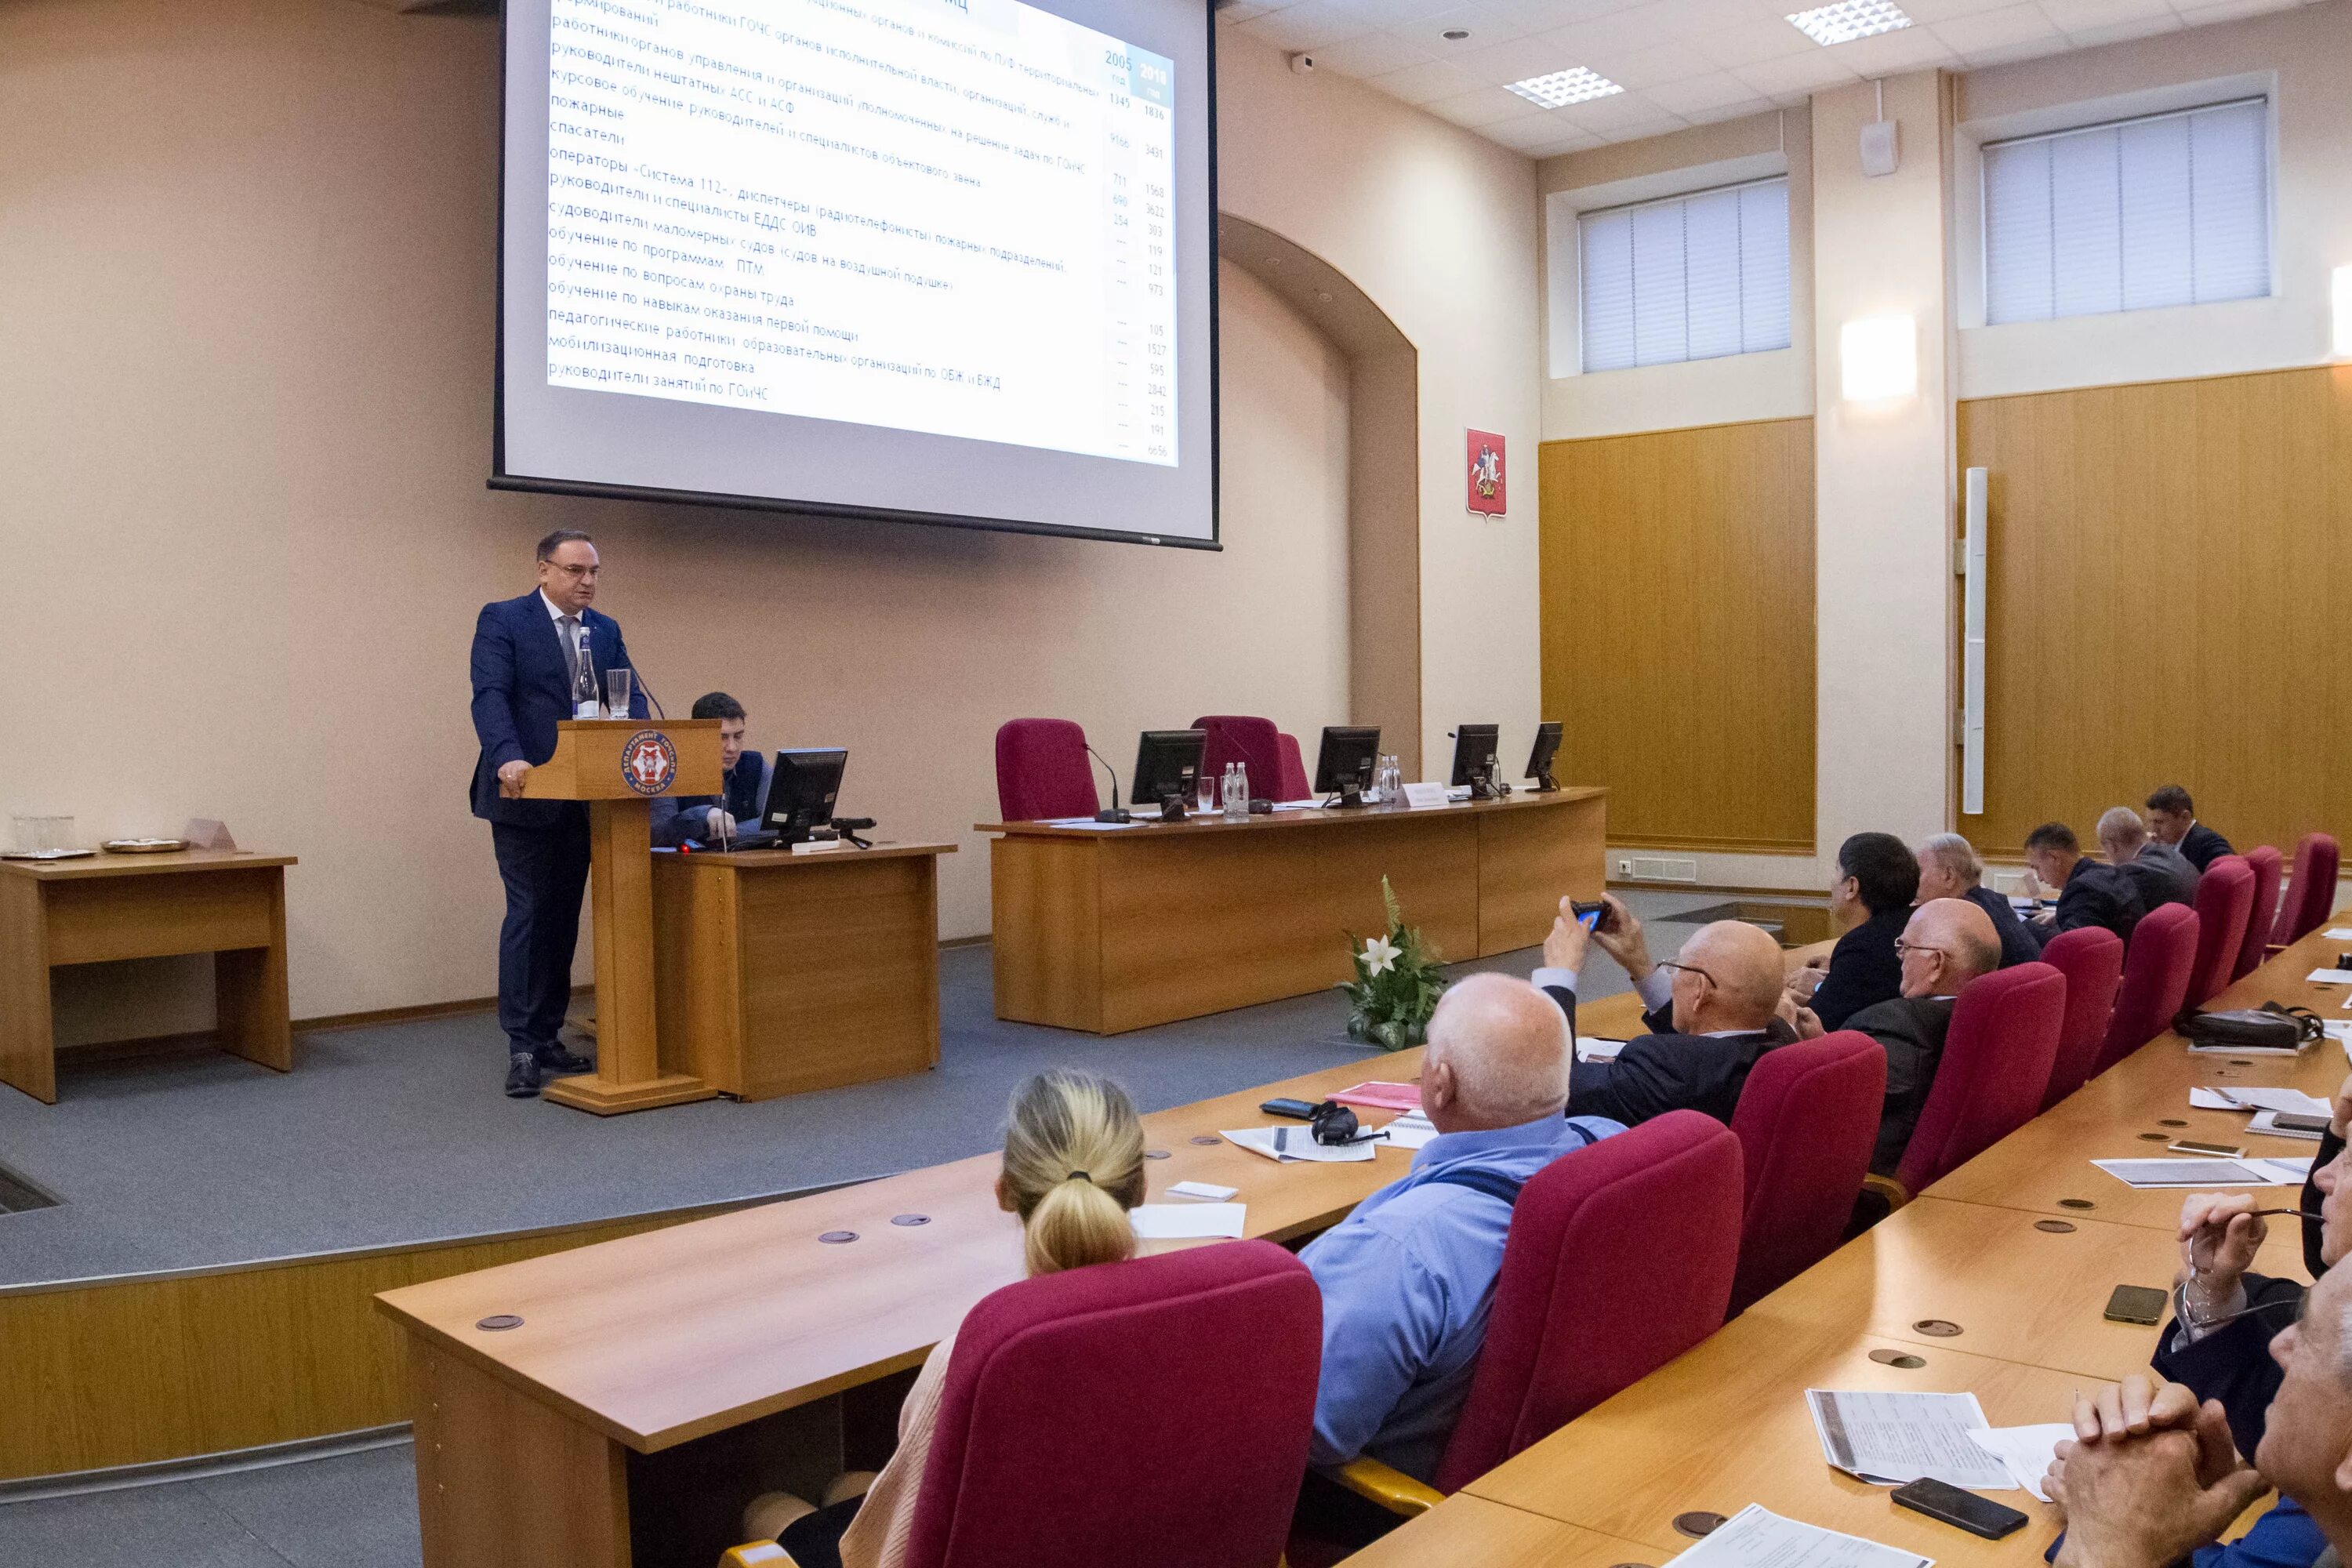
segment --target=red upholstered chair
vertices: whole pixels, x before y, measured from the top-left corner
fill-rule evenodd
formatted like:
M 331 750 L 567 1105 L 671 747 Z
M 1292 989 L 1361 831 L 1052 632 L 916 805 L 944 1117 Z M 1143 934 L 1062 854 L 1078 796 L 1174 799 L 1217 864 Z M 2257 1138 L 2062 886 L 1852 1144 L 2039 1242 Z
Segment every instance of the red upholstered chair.
M 2121 984 L 2106 1037 L 2092 1064 L 2091 1076 L 2095 1076 L 2169 1028 L 2188 992 L 2199 942 L 2200 920 L 2195 910 L 2183 904 L 2161 905 L 2138 923 L 2129 942 Z
M 2251 910 L 2242 945 L 2231 970 L 2231 980 L 2242 977 L 2261 963 L 2275 925 L 2282 873 L 2282 857 L 2275 847 L 2261 846 L 2248 851 L 2244 858 L 2253 876 Z
M 1694 1110 L 1675 1110 L 1554 1161 L 1525 1184 L 1515 1209 L 1482 1350 L 1464 1406 L 1430 1488 L 1373 1459 L 1359 1458 L 1339 1473 L 1342 1483 L 1400 1514 L 1415 1515 L 1699 1342 L 1722 1324 L 1738 1262 L 1742 1218 L 1742 1163 L 1739 1142 L 1720 1122 Z M 1626 1289 L 1594 1289 L 1603 1279 L 1620 1281 Z
M 2067 982 L 2066 999 L 2058 1047 L 2040 1108 L 2046 1110 L 2076 1090 L 2088 1078 L 2108 1033 L 2125 963 L 2125 942 L 2110 930 L 2086 926 L 2056 934 L 2042 950 L 2041 961 L 2058 970 Z
M 1278 733 L 1279 792 L 1271 798 L 1286 801 L 1305 800 L 1311 796 L 1311 782 L 1306 770 L 1298 740 L 1287 731 Z
M 2284 946 L 2300 939 L 2323 924 L 2333 906 L 2339 859 L 2338 840 L 2326 833 L 2310 833 L 2301 837 L 2296 848 L 2291 881 L 2270 941 L 2273 945 Z
M 996 765 L 1001 819 L 1009 822 L 1092 816 L 1098 808 L 1094 774 L 1081 726 L 1067 720 L 1030 718 L 1011 720 L 1001 726 L 996 736 Z
M 1884 1108 L 1887 1067 L 1885 1050 L 1864 1033 L 1845 1029 L 1773 1049 L 1759 1058 L 1742 1089 L 1730 1129 L 1742 1146 L 1746 1217 L 1729 1310 L 1737 1314 L 1837 1247 L 1866 1175 Z
M 2054 1060 L 2065 1009 L 2065 979 L 2054 967 L 2035 961 L 1976 978 L 1959 994 L 1930 1090 L 1893 1181 L 1890 1200 L 1899 1205 L 2036 1116 Z M 1886 1191 L 1884 1178 L 1873 1178 L 1874 1190 Z
M 1202 766 L 1209 778 L 1222 780 L 1226 764 L 1239 761 L 1246 767 L 1252 795 L 1261 798 L 1272 798 L 1271 793 L 1279 784 L 1282 776 L 1279 732 L 1271 720 L 1244 716 L 1213 715 L 1195 719 L 1192 727 L 1207 731 Z
M 1273 1568 L 1282 1555 L 1307 1454 L 1320 1359 L 1321 1295 L 1304 1265 L 1272 1243 L 1243 1240 L 1027 1279 L 985 1297 L 965 1318 L 952 1351 L 913 1521 L 908 1560 L 912 1568 Z
M 2249 921 L 2253 893 L 2253 872 L 2244 858 L 2234 854 L 2219 857 L 2209 864 L 2199 880 L 2196 900 L 2200 933 L 2189 986 L 2183 999 L 2184 1009 L 2198 1009 L 2230 983 Z

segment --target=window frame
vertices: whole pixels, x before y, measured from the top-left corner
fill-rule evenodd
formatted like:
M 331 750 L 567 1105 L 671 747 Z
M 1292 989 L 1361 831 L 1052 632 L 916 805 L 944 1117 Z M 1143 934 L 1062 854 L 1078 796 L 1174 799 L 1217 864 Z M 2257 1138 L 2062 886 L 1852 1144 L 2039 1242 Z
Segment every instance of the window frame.
M 1796 346 L 1794 195 L 1790 170 L 1777 171 L 1591 208 L 1577 208 L 1574 213 L 1576 270 L 1575 318 L 1577 330 L 1575 375 L 1601 374 L 1739 359 L 1757 354 L 1788 352 Z M 1587 295 L 1591 281 L 1584 248 L 1585 226 L 1591 221 L 1715 195 L 1776 184 L 1782 186 L 1782 250 L 1789 277 L 1788 341 L 1769 348 L 1741 349 L 1729 353 L 1596 368 L 1589 363 L 1592 336 L 1588 329 Z

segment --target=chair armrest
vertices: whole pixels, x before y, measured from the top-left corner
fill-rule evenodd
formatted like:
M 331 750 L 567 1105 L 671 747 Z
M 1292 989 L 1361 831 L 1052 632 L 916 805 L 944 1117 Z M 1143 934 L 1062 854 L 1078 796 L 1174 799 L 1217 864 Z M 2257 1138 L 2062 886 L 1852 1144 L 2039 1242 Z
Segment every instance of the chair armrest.
M 798 1568 L 789 1552 L 774 1541 L 748 1542 L 728 1549 L 719 1559 L 718 1568 Z
M 1409 1519 L 1428 1511 L 1444 1500 L 1443 1493 L 1376 1459 L 1361 1456 L 1330 1475 L 1340 1485 L 1397 1515 Z
M 1873 1173 L 1865 1174 L 1863 1191 L 1867 1194 L 1876 1194 L 1885 1201 L 1890 1212 L 1907 1205 L 1913 1195 L 1893 1178 Z

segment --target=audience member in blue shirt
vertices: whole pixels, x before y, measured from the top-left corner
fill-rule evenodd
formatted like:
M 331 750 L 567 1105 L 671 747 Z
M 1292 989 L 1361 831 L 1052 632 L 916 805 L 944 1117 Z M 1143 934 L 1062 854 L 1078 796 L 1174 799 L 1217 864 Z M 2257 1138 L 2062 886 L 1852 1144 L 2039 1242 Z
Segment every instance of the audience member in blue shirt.
M 1483 1339 L 1512 1213 L 1512 1203 L 1486 1185 L 1512 1189 L 1561 1155 L 1624 1129 L 1603 1118 L 1566 1116 L 1570 1043 L 1563 1015 L 1523 980 L 1477 973 L 1453 985 L 1432 1017 L 1422 1078 L 1422 1106 L 1441 1134 L 1416 1152 L 1410 1173 L 1375 1193 L 1300 1255 L 1323 1290 L 1323 1363 L 1309 1458 L 1318 1466 L 1336 1467 L 1366 1454 L 1425 1482 L 1432 1477 L 1466 1394 Z

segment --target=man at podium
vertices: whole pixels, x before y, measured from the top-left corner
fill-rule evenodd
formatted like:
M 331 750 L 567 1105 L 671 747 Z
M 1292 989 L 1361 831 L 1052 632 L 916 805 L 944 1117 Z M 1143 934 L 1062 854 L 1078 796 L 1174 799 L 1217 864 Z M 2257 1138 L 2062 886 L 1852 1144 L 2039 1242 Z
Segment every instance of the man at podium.
M 582 900 L 590 868 L 590 820 L 583 802 L 521 799 L 524 774 L 554 754 L 559 721 L 573 717 L 583 660 L 594 692 L 603 693 L 606 670 L 633 668 L 617 622 L 593 610 L 601 561 L 588 533 L 557 529 L 537 544 L 537 587 L 519 598 L 485 605 L 479 615 L 471 649 L 472 717 L 481 748 L 468 794 L 473 815 L 488 821 L 507 902 L 499 948 L 499 1020 L 510 1046 L 505 1093 L 517 1099 L 537 1096 L 543 1074 L 583 1072 L 592 1065 L 557 1042 L 568 1005 Z M 642 689 L 632 691 L 628 717 L 646 716 Z

